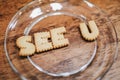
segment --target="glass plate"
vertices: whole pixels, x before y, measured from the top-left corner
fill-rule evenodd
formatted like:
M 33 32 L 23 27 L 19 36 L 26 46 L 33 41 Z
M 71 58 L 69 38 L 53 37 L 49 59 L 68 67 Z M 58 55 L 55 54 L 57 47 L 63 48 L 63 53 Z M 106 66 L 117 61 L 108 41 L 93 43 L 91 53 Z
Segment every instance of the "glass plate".
M 77 3 L 74 1 L 58 0 L 49 2 L 47 1 L 43 1 L 35 0 L 37 1 L 33 1 L 27 5 L 17 12 L 10 22 L 6 31 L 4 46 L 6 54 L 6 56 L 10 65 L 15 72 L 22 79 L 33 79 L 38 80 L 36 79 L 47 80 L 67 80 L 67 79 L 71 80 L 75 79 L 80 80 L 96 80 L 101 79 L 104 75 L 109 69 L 113 63 L 115 56 L 117 52 L 117 36 L 114 27 L 108 18 L 106 14 L 97 7 L 91 3 L 85 0 L 81 1 Z M 66 27 L 66 32 L 65 36 L 69 41 L 69 45 L 64 47 L 34 54 L 35 55 L 24 57 L 20 57 L 19 54 L 19 50 L 20 50 L 16 45 L 16 39 L 24 35 L 31 35 L 33 39 L 33 44 L 34 42 L 34 33 L 39 32 L 49 31 L 52 29 L 57 28 L 62 26 Z M 81 33 L 79 29 L 79 24 L 84 22 L 87 26 L 89 21 L 91 21 L 91 19 L 95 21 L 98 27 L 100 33 L 98 37 L 95 41 L 87 41 L 83 39 Z

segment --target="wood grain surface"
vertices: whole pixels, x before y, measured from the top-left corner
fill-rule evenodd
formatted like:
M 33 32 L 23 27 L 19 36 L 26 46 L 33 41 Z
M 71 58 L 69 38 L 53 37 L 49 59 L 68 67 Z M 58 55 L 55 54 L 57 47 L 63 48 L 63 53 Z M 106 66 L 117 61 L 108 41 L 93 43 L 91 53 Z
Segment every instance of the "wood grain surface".
M 7 26 L 10 20 L 17 11 L 31 1 L 32 0 L 0 0 L 0 80 L 20 80 L 19 78 L 13 71 L 10 67 L 6 58 L 3 45 L 5 32 Z M 106 12 L 114 25 L 116 29 L 118 37 L 118 54 L 117 58 L 114 63 L 110 70 L 107 73 L 104 77 L 103 80 L 120 80 L 120 60 L 119 62 L 120 58 L 120 53 L 119 55 L 120 49 L 120 26 L 119 28 L 120 24 L 120 1 L 118 0 L 104 0 L 104 2 L 101 0 L 89 0 L 98 6 Z M 75 79 L 71 77 L 72 78 L 67 78 L 67 80 L 80 80 L 79 76 L 78 75 Z M 32 80 L 37 80 L 33 77 L 31 77 Z M 45 76 L 43 75 L 41 80 L 44 79 Z M 66 80 L 64 79 L 59 79 L 62 80 Z M 58 78 L 54 79 L 54 80 L 58 80 L 56 79 Z M 50 77 L 46 78 L 49 79 L 49 78 Z

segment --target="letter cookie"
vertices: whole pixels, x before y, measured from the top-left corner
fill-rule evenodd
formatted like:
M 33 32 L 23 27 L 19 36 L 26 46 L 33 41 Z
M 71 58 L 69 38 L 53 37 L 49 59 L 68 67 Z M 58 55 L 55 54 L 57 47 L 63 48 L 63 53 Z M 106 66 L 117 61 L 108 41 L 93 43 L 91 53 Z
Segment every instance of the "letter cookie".
M 31 36 L 23 36 L 19 38 L 18 38 L 16 42 L 17 45 L 20 49 L 19 55 L 22 56 L 26 56 L 34 54 L 35 50 L 35 48 L 34 44 L 30 43 L 32 39 L 31 40 Z
M 36 48 L 37 52 L 41 52 L 46 51 L 52 49 L 53 49 L 52 44 L 51 42 L 48 42 L 48 38 L 50 38 L 50 33 L 48 32 L 42 32 L 38 33 L 35 33 L 34 35 Z
M 57 28 L 50 30 L 52 38 L 51 36 L 52 40 L 54 49 L 55 48 L 59 48 L 65 46 L 67 46 L 69 43 L 68 39 L 65 39 L 63 33 L 67 32 L 66 31 L 65 27 L 59 27 L 61 28 Z
M 79 27 L 81 32 L 84 39 L 90 41 L 95 40 L 99 34 L 99 30 L 98 30 L 97 26 L 94 21 L 89 21 L 89 28 L 88 30 L 87 25 L 84 23 L 80 23 L 80 26 Z M 89 29 L 90 29 L 91 32 L 89 32 Z

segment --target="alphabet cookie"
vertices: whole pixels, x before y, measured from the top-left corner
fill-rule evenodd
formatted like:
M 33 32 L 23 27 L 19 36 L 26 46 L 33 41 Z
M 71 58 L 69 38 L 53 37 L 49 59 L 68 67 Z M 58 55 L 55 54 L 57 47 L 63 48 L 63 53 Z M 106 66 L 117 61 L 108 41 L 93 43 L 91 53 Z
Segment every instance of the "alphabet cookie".
M 97 26 L 94 21 L 90 21 L 88 22 L 89 24 L 88 28 L 89 26 L 89 29 L 88 29 L 86 24 L 84 23 L 80 23 L 80 26 L 79 27 L 82 35 L 85 40 L 92 41 L 96 39 L 99 34 L 99 30 L 98 30 Z M 90 28 L 90 33 L 89 31 Z
M 19 55 L 22 56 L 26 56 L 31 55 L 35 53 L 35 47 L 33 43 L 30 42 L 32 41 L 31 36 L 23 36 L 19 38 L 18 38 L 16 42 L 17 45 L 20 49 Z
M 54 49 L 55 48 L 59 48 L 65 46 L 67 46 L 69 43 L 68 39 L 64 38 L 64 35 L 63 35 L 66 31 L 65 27 L 60 27 L 58 28 L 57 28 L 50 30 L 51 34 L 52 37 L 51 37 L 53 44 Z
M 37 52 L 41 52 L 46 51 L 52 49 L 53 49 L 52 44 L 51 42 L 48 42 L 48 38 L 50 38 L 50 33 L 48 32 L 42 32 L 38 33 L 35 33 L 34 35 L 36 48 Z

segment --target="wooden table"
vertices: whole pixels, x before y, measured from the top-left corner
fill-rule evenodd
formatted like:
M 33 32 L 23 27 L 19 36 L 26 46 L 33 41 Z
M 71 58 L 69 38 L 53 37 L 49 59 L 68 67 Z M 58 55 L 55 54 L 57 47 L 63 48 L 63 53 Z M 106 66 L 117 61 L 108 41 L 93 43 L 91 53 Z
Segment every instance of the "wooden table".
M 6 28 L 10 20 L 17 11 L 31 1 L 33 0 L 0 0 L 0 80 L 19 80 L 18 76 L 13 72 L 9 65 L 5 55 L 3 44 L 4 40 L 4 36 Z M 97 5 L 104 10 L 106 11 L 109 16 L 111 20 L 115 26 L 115 27 L 117 31 L 118 39 L 119 43 L 118 45 L 120 45 L 120 26 L 119 28 L 120 22 L 120 0 L 103 0 L 105 1 L 101 0 L 89 0 L 92 2 Z M 118 56 L 116 60 L 113 65 L 109 71 L 105 76 L 103 79 L 104 80 L 120 80 L 120 54 L 119 55 L 120 50 L 120 46 L 119 46 L 118 51 Z

